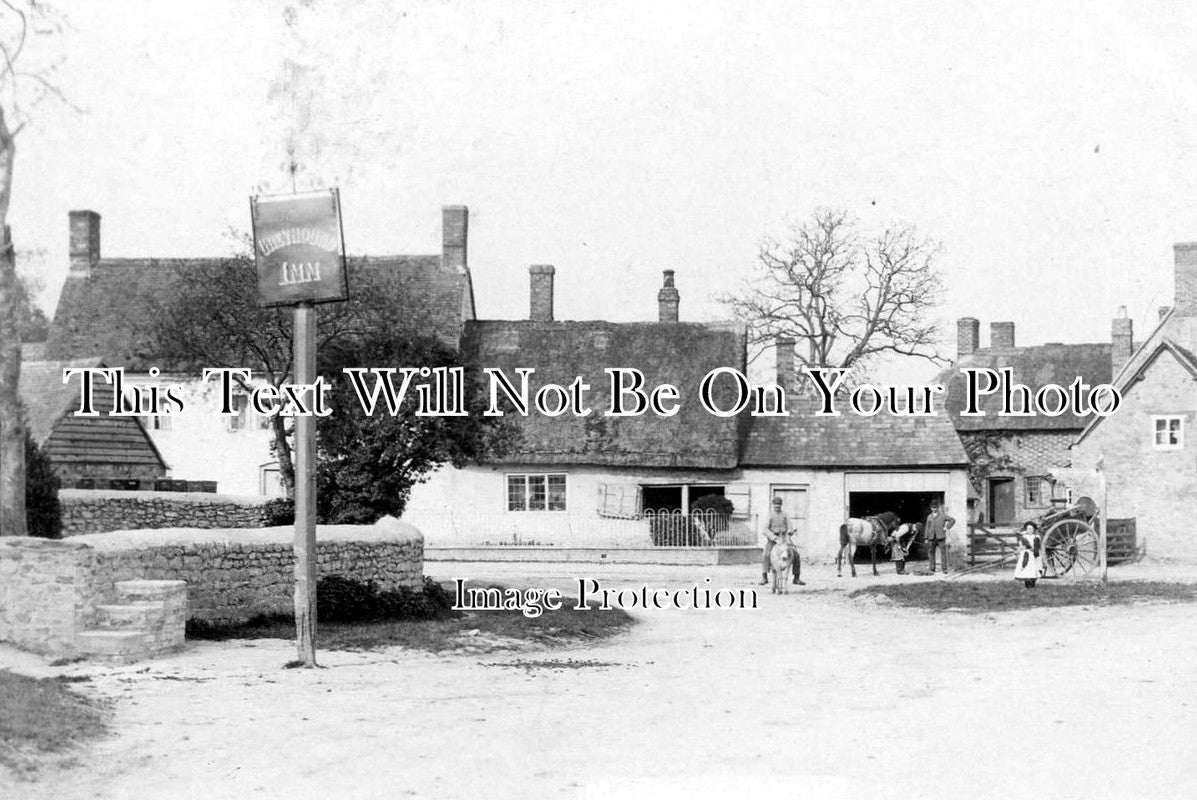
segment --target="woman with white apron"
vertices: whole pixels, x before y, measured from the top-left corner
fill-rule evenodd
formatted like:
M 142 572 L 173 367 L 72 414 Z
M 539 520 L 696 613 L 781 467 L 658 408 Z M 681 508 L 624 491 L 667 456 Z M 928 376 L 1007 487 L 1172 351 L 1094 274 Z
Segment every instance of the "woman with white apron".
M 1039 532 L 1038 525 L 1032 521 L 1027 521 L 1018 536 L 1018 548 L 1014 577 L 1024 581 L 1025 588 L 1034 588 L 1037 580 L 1044 572 L 1042 536 Z

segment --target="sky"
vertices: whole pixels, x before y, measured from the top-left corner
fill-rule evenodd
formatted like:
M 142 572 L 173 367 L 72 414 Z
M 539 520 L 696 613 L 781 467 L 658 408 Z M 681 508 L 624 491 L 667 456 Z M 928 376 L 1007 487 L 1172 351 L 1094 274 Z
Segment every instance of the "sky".
M 954 354 L 956 317 L 977 316 L 986 343 L 990 321 L 1014 320 L 1019 344 L 1108 340 L 1112 316 L 1125 304 L 1142 339 L 1172 295 L 1172 243 L 1197 239 L 1197 25 L 1187 3 L 821 2 L 690 3 L 594 2 L 204 2 L 57 0 L 71 27 L 64 35 L 35 42 L 45 64 L 61 58 L 55 81 L 78 110 L 45 101 L 20 136 L 10 222 L 26 271 L 37 274 L 49 312 L 67 273 L 67 211 L 86 208 L 102 214 L 102 253 L 114 257 L 219 255 L 236 249 L 236 231 L 248 231 L 250 194 L 288 191 L 288 132 L 298 130 L 299 187 L 340 186 L 347 247 L 354 254 L 438 253 L 441 204 L 470 207 L 470 263 L 480 318 L 522 318 L 528 314 L 528 264 L 555 264 L 557 319 L 654 320 L 662 269 L 676 269 L 683 321 L 725 318 L 715 298 L 750 277 L 761 239 L 821 207 L 848 209 L 867 227 L 903 221 L 942 243 L 944 354 Z M 295 104 L 277 91 L 288 62 L 300 65 L 306 103 Z

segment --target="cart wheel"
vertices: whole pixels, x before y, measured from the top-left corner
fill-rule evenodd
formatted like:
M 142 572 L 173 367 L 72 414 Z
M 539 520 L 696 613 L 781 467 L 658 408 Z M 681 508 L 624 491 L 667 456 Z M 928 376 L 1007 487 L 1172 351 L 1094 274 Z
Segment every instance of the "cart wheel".
M 1071 577 L 1084 577 L 1096 570 L 1099 564 L 1099 543 L 1097 534 L 1093 527 L 1084 521 L 1075 519 L 1062 520 L 1051 526 L 1044 538 L 1044 556 L 1045 574 L 1057 577 L 1061 577 L 1067 574 Z

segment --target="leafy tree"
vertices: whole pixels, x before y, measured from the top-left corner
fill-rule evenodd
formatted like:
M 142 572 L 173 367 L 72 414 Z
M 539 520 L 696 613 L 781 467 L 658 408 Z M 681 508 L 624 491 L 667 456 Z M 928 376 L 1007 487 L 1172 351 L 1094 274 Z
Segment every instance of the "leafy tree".
M 322 523 L 372 523 L 383 515 L 400 515 L 414 486 L 428 479 L 437 468 L 447 463 L 459 467 L 483 457 L 504 455 L 513 444 L 518 430 L 505 418 L 482 416 L 484 405 L 480 374 L 467 371 L 465 417 L 416 416 L 415 385 L 428 379 L 413 380 L 405 402 L 392 417 L 381 398 L 372 416 L 366 415 L 350 382 L 341 370 L 352 367 L 460 367 L 458 354 L 434 339 L 409 330 L 374 329 L 364 335 L 343 339 L 320 354 L 319 372 L 334 384 L 329 404 L 334 413 L 317 421 L 318 470 L 318 515 Z M 366 375 L 367 386 L 373 386 L 373 377 Z M 396 375 L 396 389 L 402 380 Z
M 939 330 L 931 315 L 940 300 L 942 285 L 936 261 L 940 247 L 908 225 L 892 225 L 877 233 L 867 234 L 846 211 L 818 210 L 805 221 L 794 225 L 783 239 L 767 239 L 760 248 L 755 273 L 740 292 L 723 296 L 722 301 L 735 315 L 749 323 L 749 342 L 758 352 L 773 344 L 778 337 L 794 338 L 798 344 L 795 355 L 799 365 L 814 367 L 863 367 L 882 354 L 896 354 L 940 361 L 936 346 Z
M 155 342 L 156 355 L 175 370 L 197 372 L 205 368 L 249 368 L 259 378 L 276 388 L 293 380 L 292 310 L 288 308 L 262 308 L 258 303 L 257 275 L 251 256 L 245 255 L 191 265 L 177 275 L 177 286 L 163 306 L 150 310 L 150 340 Z M 317 350 L 321 353 L 343 341 L 357 341 L 373 329 L 399 329 L 430 324 L 429 312 L 419 298 L 408 298 L 401 287 L 383 285 L 385 278 L 379 270 L 370 270 L 351 260 L 349 272 L 351 300 L 318 306 Z M 272 448 L 280 467 L 280 478 L 289 495 L 293 493 L 294 471 L 290 438 L 292 428 L 284 417 L 271 416 Z M 246 391 L 252 388 L 237 378 Z

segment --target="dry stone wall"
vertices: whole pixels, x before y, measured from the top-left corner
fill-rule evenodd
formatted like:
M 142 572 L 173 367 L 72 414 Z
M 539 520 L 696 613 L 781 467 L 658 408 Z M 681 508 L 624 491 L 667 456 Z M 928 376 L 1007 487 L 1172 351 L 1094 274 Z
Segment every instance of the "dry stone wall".
M 195 492 L 158 492 L 68 489 L 60 491 L 59 496 L 62 512 L 62 535 L 67 536 L 121 530 L 175 528 L 261 528 L 270 524 L 263 497 L 247 497 Z
M 160 590 L 172 581 L 186 582 L 186 612 L 165 594 L 165 622 L 155 624 L 146 640 L 146 655 L 181 640 L 184 618 L 237 623 L 261 614 L 291 612 L 294 582 L 293 527 L 218 530 L 190 529 L 138 530 L 80 535 L 62 541 L 19 537 L 0 538 L 0 639 L 36 652 L 58 655 L 97 653 L 131 658 L 138 653 L 88 650 L 109 616 L 119 610 L 111 607 L 131 591 L 129 582 L 156 581 Z M 412 526 L 389 517 L 372 526 L 318 526 L 318 575 L 337 575 L 360 581 L 373 581 L 385 590 L 405 587 L 417 590 L 423 586 L 423 536 Z

